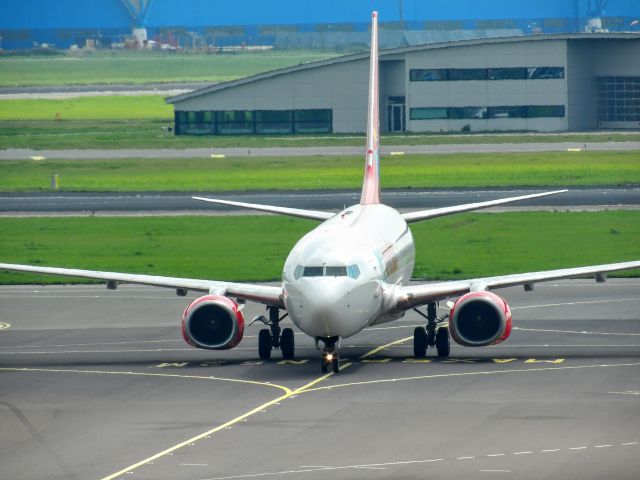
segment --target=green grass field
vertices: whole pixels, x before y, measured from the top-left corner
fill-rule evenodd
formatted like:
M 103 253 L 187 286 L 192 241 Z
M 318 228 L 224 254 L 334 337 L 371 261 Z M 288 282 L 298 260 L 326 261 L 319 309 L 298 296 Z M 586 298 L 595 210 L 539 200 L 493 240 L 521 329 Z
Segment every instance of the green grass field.
M 290 189 L 358 189 L 362 179 L 362 158 L 357 156 L 345 157 L 269 157 L 168 159 L 0 161 L 0 191 L 7 192 L 49 190 L 51 174 L 58 173 L 63 191 L 212 191 Z M 640 183 L 640 156 L 635 152 L 546 152 L 542 153 L 387 156 L 382 161 L 382 176 L 383 188 L 426 188 L 530 186 L 615 185 L 636 185 Z
M 164 97 L 155 95 L 148 95 L 144 96 L 101 96 L 79 97 L 67 99 L 16 99 L 0 100 L 0 121 L 21 120 L 51 120 L 54 128 L 59 121 L 70 120 L 155 120 L 171 121 L 173 117 L 173 106 L 165 103 Z
M 0 86 L 59 85 L 90 84 L 112 84 L 116 83 L 131 84 L 173 82 L 220 82 L 256 74 L 265 71 L 336 56 L 336 52 L 310 51 L 277 51 L 253 53 L 215 54 L 179 54 L 168 52 L 112 51 L 104 50 L 87 54 L 56 56 L 20 56 L 0 57 Z
M 239 217 L 169 217 L 107 218 L 103 217 L 19 218 L 0 218 L 0 258 L 1 262 L 72 267 L 125 272 L 242 281 L 279 279 L 286 256 L 296 241 L 317 223 L 292 218 L 265 216 L 243 216 Z M 612 211 L 587 213 L 541 212 L 486 214 L 465 214 L 414 224 L 412 228 L 417 248 L 416 277 L 435 279 L 467 278 L 638 259 L 640 255 L 640 211 Z M 0 283 L 66 282 L 57 277 L 1 272 Z M 638 270 L 623 275 L 640 275 Z

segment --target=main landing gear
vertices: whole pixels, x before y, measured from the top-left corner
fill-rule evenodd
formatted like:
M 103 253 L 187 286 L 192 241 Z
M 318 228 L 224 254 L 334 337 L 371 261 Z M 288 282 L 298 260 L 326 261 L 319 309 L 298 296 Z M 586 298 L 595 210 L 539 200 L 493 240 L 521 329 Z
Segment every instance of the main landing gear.
M 251 323 L 259 321 L 271 328 L 260 329 L 258 343 L 259 358 L 263 360 L 270 360 L 272 349 L 280 349 L 284 360 L 290 360 L 294 358 L 295 352 L 294 333 L 291 328 L 280 329 L 279 323 L 289 314 L 285 313 L 281 318 L 277 307 L 267 307 L 269 314 L 269 320 L 262 315 L 255 318 Z
M 339 349 L 340 337 L 316 337 L 315 341 L 316 343 L 316 347 L 322 351 L 321 364 L 321 373 L 327 373 L 330 365 L 333 372 L 338 374 L 339 370 Z M 319 343 L 323 342 L 323 346 L 321 349 Z
M 450 353 L 450 347 L 449 330 L 448 325 L 439 325 L 448 319 L 449 315 L 447 313 L 438 319 L 436 312 L 436 302 L 431 302 L 427 304 L 427 313 L 426 315 L 417 309 L 414 309 L 417 313 L 427 319 L 427 323 L 426 327 L 416 327 L 414 331 L 414 356 L 418 358 L 426 357 L 428 347 L 435 347 L 437 352 L 438 357 L 448 357 Z

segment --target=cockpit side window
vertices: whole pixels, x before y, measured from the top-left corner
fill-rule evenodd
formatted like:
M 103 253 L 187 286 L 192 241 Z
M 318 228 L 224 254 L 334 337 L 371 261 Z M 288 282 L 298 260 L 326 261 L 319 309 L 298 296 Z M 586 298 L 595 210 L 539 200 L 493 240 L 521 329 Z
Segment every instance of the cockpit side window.
M 354 264 L 347 267 L 346 266 L 347 274 L 350 278 L 356 279 L 360 276 L 360 271 L 358 266 Z

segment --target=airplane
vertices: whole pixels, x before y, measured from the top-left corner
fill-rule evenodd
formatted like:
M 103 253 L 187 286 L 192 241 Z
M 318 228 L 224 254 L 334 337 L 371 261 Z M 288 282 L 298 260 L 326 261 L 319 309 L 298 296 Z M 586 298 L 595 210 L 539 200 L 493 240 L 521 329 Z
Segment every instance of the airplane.
M 205 293 L 187 306 L 182 317 L 182 335 L 187 343 L 198 348 L 216 350 L 232 349 L 242 340 L 245 324 L 242 311 L 246 300 L 265 304 L 269 315 L 254 318 L 268 326 L 259 331 L 258 352 L 260 359 L 269 360 L 274 349 L 280 349 L 283 359 L 294 359 L 295 351 L 293 328 L 280 329 L 280 322 L 288 316 L 296 327 L 313 338 L 321 354 L 321 371 L 339 373 L 339 351 L 341 340 L 354 335 L 368 327 L 402 318 L 408 310 L 414 310 L 426 319 L 426 326 L 415 327 L 413 342 L 414 356 L 425 357 L 428 348 L 435 349 L 440 358 L 450 354 L 450 338 L 460 345 L 474 347 L 494 345 L 508 339 L 512 328 L 512 313 L 507 301 L 490 290 L 522 284 L 529 291 L 538 282 L 581 276 L 594 275 L 598 282 L 606 281 L 606 273 L 640 267 L 640 261 L 636 261 L 461 280 L 417 284 L 410 283 L 415 261 L 415 245 L 408 223 L 566 192 L 559 190 L 441 208 L 401 213 L 381 202 L 380 169 L 378 62 L 378 13 L 373 11 L 372 18 L 365 167 L 360 202 L 337 213 L 256 204 L 200 197 L 192 197 L 197 200 L 266 212 L 315 220 L 322 223 L 299 240 L 288 255 L 284 265 L 281 284 L 277 286 L 62 268 L 0 263 L 0 269 L 105 280 L 109 289 L 115 289 L 120 282 L 174 288 L 179 296 L 184 296 L 190 291 Z M 438 318 L 436 309 L 439 301 L 459 297 L 450 306 L 450 312 Z

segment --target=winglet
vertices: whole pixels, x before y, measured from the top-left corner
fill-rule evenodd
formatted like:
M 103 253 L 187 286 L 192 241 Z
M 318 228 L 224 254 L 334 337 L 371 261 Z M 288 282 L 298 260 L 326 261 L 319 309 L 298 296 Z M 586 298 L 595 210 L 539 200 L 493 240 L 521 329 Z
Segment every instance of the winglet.
M 363 204 L 377 204 L 381 203 L 380 196 L 380 167 L 379 163 L 380 159 L 379 124 L 379 87 L 378 38 L 378 12 L 372 12 L 371 43 L 369 80 L 368 107 L 367 136 L 364 178 L 360 203 Z

